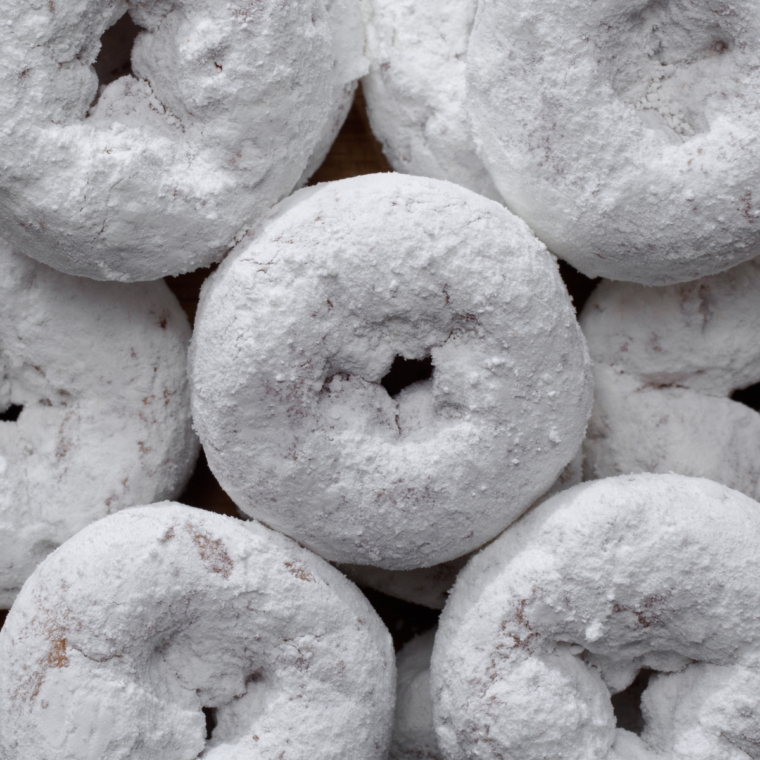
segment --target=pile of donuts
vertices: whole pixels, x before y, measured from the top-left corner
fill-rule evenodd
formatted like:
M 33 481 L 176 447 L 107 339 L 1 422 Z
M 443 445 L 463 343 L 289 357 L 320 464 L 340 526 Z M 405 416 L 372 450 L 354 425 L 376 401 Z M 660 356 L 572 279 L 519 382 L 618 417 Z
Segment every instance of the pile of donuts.
M 760 757 L 760 418 L 755 408 L 760 372 L 760 8 L 747 0 L 565 0 L 254 0 L 32 0 L 1 0 L 0 45 L 0 583 L 0 699 L 0 760 L 538 760 L 545 758 L 740 760 Z M 360 81 L 369 124 L 394 171 L 315 182 L 352 107 Z M 193 324 L 167 282 L 206 267 Z M 193 492 L 205 462 L 233 507 L 224 516 Z

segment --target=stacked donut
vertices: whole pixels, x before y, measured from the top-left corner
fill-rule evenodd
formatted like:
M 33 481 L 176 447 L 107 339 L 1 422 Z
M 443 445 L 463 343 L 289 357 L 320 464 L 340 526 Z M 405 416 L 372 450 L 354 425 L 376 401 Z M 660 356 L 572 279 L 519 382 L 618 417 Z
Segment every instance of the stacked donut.
M 0 607 L 11 607 L 0 634 L 0 757 L 4 760 L 244 758 L 384 760 L 491 758 L 739 758 L 760 756 L 760 621 L 756 585 L 760 539 L 757 413 L 729 399 L 760 380 L 757 222 L 760 140 L 758 10 L 747 0 L 605 3 L 525 1 L 308 0 L 304 3 L 113 0 L 16 4 L 5 1 L 0 109 Z M 363 75 L 370 120 L 396 172 L 304 187 L 332 147 Z M 158 279 L 221 262 L 203 282 L 193 332 L 176 299 Z M 578 321 L 555 256 L 586 274 L 621 280 L 599 284 Z M 393 657 L 391 620 L 397 645 L 436 616 L 441 620 Z M 636 722 L 627 721 L 620 706 L 639 686 Z M 227 499 L 226 517 L 202 490 L 203 479 Z M 101 51 L 108 28 L 123 48 Z M 201 441 L 209 471 L 194 467 Z
M 449 179 L 504 201 L 553 252 L 587 275 L 661 285 L 716 273 L 760 254 L 757 197 L 760 118 L 757 34 L 760 12 L 751 0 L 728 4 L 720 0 L 706 0 L 697 6 L 682 0 L 597 4 L 551 0 L 439 2 L 404 0 L 370 0 L 367 38 L 372 66 L 366 81 L 370 119 L 394 169 Z

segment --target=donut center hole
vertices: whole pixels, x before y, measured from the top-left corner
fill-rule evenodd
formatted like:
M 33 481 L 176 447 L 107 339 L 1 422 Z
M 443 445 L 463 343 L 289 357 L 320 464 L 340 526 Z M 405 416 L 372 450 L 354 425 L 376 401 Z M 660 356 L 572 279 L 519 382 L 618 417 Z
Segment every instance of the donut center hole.
M 625 23 L 610 23 L 622 32 L 605 40 L 606 54 L 615 71 L 612 78 L 613 88 L 621 99 L 631 105 L 646 127 L 666 135 L 671 143 L 680 143 L 695 135 L 709 130 L 710 101 L 715 100 L 720 110 L 720 103 L 731 99 L 737 90 L 731 70 L 735 63 L 731 53 L 736 45 L 732 36 L 707 12 L 698 17 L 686 4 L 675 0 L 655 0 L 629 14 Z
M 131 56 L 133 46 L 136 38 L 143 29 L 136 25 L 127 11 L 115 24 L 105 30 L 101 38 L 101 49 L 93 65 L 101 87 L 109 84 L 119 78 L 126 75 L 132 75 Z
M 0 421 L 5 422 L 16 422 L 18 419 L 23 409 L 23 406 L 14 404 L 10 404 L 12 405 L 0 413 Z
M 737 390 L 732 393 L 730 397 L 733 400 L 743 404 L 748 407 L 756 411 L 760 412 L 760 383 L 757 383 L 746 388 Z
M 217 725 L 216 708 L 204 707 L 203 706 L 202 711 L 205 717 L 206 729 L 206 742 L 212 738 L 213 732 Z
M 651 677 L 655 671 L 649 668 L 642 668 L 632 683 L 624 690 L 611 696 L 611 700 L 618 727 L 640 735 L 643 731 L 645 723 L 641 707 L 641 697 L 648 684 Z
M 407 359 L 401 356 L 395 356 L 389 372 L 381 379 L 381 384 L 386 390 L 391 398 L 395 398 L 404 389 L 415 383 L 431 379 L 433 375 L 434 368 L 431 356 L 420 359 Z

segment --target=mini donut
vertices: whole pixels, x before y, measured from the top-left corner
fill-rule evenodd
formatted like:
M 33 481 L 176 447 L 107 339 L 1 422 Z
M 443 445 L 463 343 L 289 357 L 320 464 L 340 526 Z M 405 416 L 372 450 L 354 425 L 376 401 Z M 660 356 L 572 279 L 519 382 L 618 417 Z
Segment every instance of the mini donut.
M 8 608 L 27 577 L 46 555 L 88 523 L 132 505 L 180 495 L 191 474 L 200 447 L 192 430 L 186 367 L 190 327 L 179 303 L 163 282 L 134 285 L 95 282 L 64 275 L 12 251 L 0 242 L 0 608 Z
M 760 261 L 750 261 L 726 272 L 685 284 L 652 289 L 629 283 L 602 282 L 589 299 L 580 319 L 594 363 L 595 400 L 585 445 L 585 479 L 635 472 L 672 472 L 710 478 L 760 500 L 760 414 L 729 397 L 732 392 L 760 381 Z
M 144 280 L 189 271 L 221 259 L 241 233 L 296 185 L 330 115 L 335 59 L 323 0 L 287 3 L 276 0 L 231 0 L 222 4 L 198 0 L 157 0 L 135 3 L 118 0 L 57 0 L 34 5 L 7 3 L 0 38 L 3 56 L 0 80 L 0 123 L 4 132 L 0 172 L 0 226 L 12 247 L 62 271 L 95 279 Z M 132 72 L 100 90 L 92 65 L 99 50 L 101 34 L 126 11 L 143 30 L 132 49 Z
M 391 637 L 362 594 L 334 568 L 290 540 L 259 525 L 167 502 L 125 511 L 88 526 L 42 563 L 25 585 L 0 632 L 0 754 L 5 760 L 58 759 L 161 760 L 251 758 L 383 760 L 389 743 L 394 700 L 395 674 Z M 208 742 L 203 707 L 215 714 L 216 725 Z
M 430 668 L 437 740 L 445 758 L 505 758 L 673 758 L 738 760 L 760 754 L 760 712 L 756 701 L 760 683 L 760 505 L 748 497 L 712 481 L 675 475 L 642 474 L 595 481 L 562 492 L 533 510 L 478 555 L 461 572 L 440 620 Z M 657 670 L 641 699 L 645 725 L 641 736 L 617 727 L 609 694 L 627 687 L 642 666 Z
M 722 0 L 651 2 L 646 0 L 600 3 L 558 0 L 480 1 L 467 58 L 467 108 L 480 155 L 509 208 L 526 221 L 550 250 L 586 275 L 658 285 L 687 281 L 727 269 L 760 254 L 760 140 L 760 47 L 760 8 L 754 0 Z
M 548 488 L 576 452 L 584 432 L 592 393 L 585 346 L 555 261 L 523 223 L 498 204 L 450 183 L 394 173 L 353 178 L 300 191 L 274 209 L 250 243 L 240 246 L 203 286 L 189 361 L 194 421 L 213 473 L 241 510 L 294 538 L 331 561 L 404 569 L 429 566 L 461 556 L 498 534 Z M 397 357 L 430 362 L 431 378 L 410 385 L 392 399 L 381 383 Z
M 396 659 L 397 672 L 396 703 L 393 730 L 388 760 L 443 760 L 435 734 L 433 718 L 433 705 L 430 684 L 430 665 L 436 631 L 435 627 L 408 642 L 398 653 Z
M 411 570 L 390 570 L 366 565 L 338 564 L 339 569 L 361 587 L 367 587 L 408 602 L 435 609 L 443 609 L 450 589 L 453 585 L 459 572 L 473 554 L 470 553 L 456 559 L 427 568 L 419 568 Z M 581 482 L 583 471 L 582 449 L 565 468 L 552 486 L 537 502 L 537 504 L 558 492 Z
M 351 107 L 359 79 L 368 72 L 369 62 L 365 55 L 365 34 L 361 11 L 358 0 L 325 0 L 327 15 L 332 35 L 333 49 L 336 61 L 333 75 L 332 108 L 324 124 L 319 138 L 297 187 L 304 186 L 324 161 L 347 117 Z
M 368 9 L 367 30 L 370 71 L 362 82 L 370 124 L 392 167 L 399 172 L 450 180 L 489 198 L 501 201 L 501 197 L 477 154 L 465 106 L 467 47 L 477 6 L 476 0 L 372 0 Z

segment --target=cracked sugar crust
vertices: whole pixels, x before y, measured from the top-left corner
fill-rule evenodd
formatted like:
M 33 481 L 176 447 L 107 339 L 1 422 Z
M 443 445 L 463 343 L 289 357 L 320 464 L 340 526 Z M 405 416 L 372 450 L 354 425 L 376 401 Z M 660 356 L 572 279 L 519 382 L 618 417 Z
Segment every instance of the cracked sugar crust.
M 389 174 L 356 178 L 300 191 L 275 209 L 252 240 L 240 246 L 203 287 L 190 358 L 194 422 L 216 477 L 242 510 L 293 537 L 330 560 L 400 569 L 433 565 L 465 554 L 499 533 L 551 485 L 576 452 L 585 430 L 591 395 L 588 359 L 573 309 L 553 259 L 523 223 L 498 204 L 452 184 L 405 175 Z M 391 398 L 381 383 L 396 357 L 432 360 L 433 375 Z
M 2 166 L 0 170 L 0 220 L 5 238 L 18 250 L 63 271 L 96 279 L 147 280 L 192 270 L 221 259 L 239 235 L 295 186 L 330 116 L 335 59 L 327 16 L 322 0 L 287 4 L 272 0 L 211 3 L 200 0 L 178 3 L 163 0 L 134 4 L 117 0 L 59 1 L 22 6 L 8 5 L 0 36 L 4 59 L 0 63 L 0 122 L 3 126 Z M 99 91 L 93 64 L 100 47 L 99 38 L 126 10 L 143 29 L 132 49 L 132 76 L 122 77 Z
M 756 580 L 760 564 L 760 505 L 748 497 L 712 481 L 675 475 L 639 474 L 606 479 L 573 487 L 538 506 L 477 556 L 462 570 L 439 622 L 431 666 L 436 732 L 444 757 L 521 758 L 674 758 L 735 760 L 758 755 L 760 728 L 757 694 L 760 683 L 760 596 Z M 645 725 L 642 736 L 617 728 L 609 695 L 627 687 L 642 666 L 658 670 L 641 698 Z
M 368 48 L 371 66 L 363 85 L 372 130 L 382 143 L 384 152 L 394 169 L 400 172 L 452 181 L 487 197 L 502 200 L 476 151 L 466 110 L 465 83 L 468 44 L 477 5 L 474 0 L 372 0 L 366 7 Z
M 0 754 L 6 760 L 86 760 L 185 760 L 198 757 L 221 760 L 232 757 L 291 758 L 295 760 L 382 760 L 387 753 L 396 685 L 391 636 L 358 589 L 333 568 L 307 550 L 255 522 L 245 522 L 177 504 L 165 503 L 127 510 L 86 527 L 40 565 L 19 596 L 0 634 Z M 208 741 L 202 707 L 214 709 L 217 723 Z
M 710 478 L 760 500 L 760 467 L 757 454 L 760 449 L 760 414 L 729 397 L 732 392 L 760 382 L 760 349 L 757 338 L 760 333 L 760 261 L 750 261 L 723 273 L 683 284 L 653 289 L 630 283 L 602 283 L 595 289 L 580 318 L 594 364 L 595 400 L 585 444 L 585 478 L 590 479 L 631 472 L 672 472 Z
M 0 411 L 5 419 L 0 418 L 0 608 L 7 608 L 37 564 L 64 541 L 91 522 L 129 506 L 179 495 L 190 477 L 200 448 L 192 429 L 186 366 L 190 327 L 179 304 L 164 282 L 137 284 L 100 283 L 65 275 L 14 252 L 0 243 Z
M 587 275 L 660 286 L 720 272 L 760 254 L 760 211 L 758 206 L 760 106 L 760 53 L 755 42 L 760 32 L 760 10 L 753 0 L 707 0 L 697 5 L 686 0 L 658 2 L 600 3 L 519 0 L 510 4 L 487 0 L 480 3 L 468 53 L 467 74 L 468 111 L 479 153 L 509 208 L 526 221 L 550 250 Z

